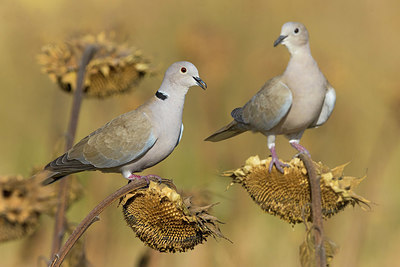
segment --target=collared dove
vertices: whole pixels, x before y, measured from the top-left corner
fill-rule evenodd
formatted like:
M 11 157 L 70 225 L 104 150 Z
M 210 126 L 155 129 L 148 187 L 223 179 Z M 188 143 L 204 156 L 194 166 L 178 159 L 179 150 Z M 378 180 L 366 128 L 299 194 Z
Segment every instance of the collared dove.
M 199 76 L 197 68 L 191 63 L 182 61 L 172 64 L 167 70 L 161 85 L 154 96 L 136 109 L 115 118 L 80 141 L 64 154 L 48 164 L 43 170 L 47 176 L 43 184 L 49 184 L 70 174 L 85 171 L 99 170 L 103 172 L 121 172 L 126 179 L 133 179 L 143 177 L 133 174 L 155 165 L 167 157 L 179 143 L 183 132 L 182 116 L 185 96 L 191 86 L 199 86 L 204 89 L 208 86 Z
M 234 120 L 204 140 L 216 142 L 230 138 L 246 131 L 259 132 L 266 136 L 272 159 L 269 166 L 270 173 L 274 164 L 281 173 L 286 165 L 280 161 L 275 150 L 275 135 L 285 135 L 293 147 L 301 153 L 309 153 L 299 142 L 305 130 L 319 126 L 325 123 L 333 111 L 336 98 L 335 90 L 329 83 L 312 57 L 309 45 L 309 38 L 307 30 L 303 24 L 296 22 L 287 22 L 282 26 L 281 33 L 273 45 L 284 44 L 290 52 L 291 57 L 284 73 L 269 80 L 243 107 L 234 109 L 231 114 Z

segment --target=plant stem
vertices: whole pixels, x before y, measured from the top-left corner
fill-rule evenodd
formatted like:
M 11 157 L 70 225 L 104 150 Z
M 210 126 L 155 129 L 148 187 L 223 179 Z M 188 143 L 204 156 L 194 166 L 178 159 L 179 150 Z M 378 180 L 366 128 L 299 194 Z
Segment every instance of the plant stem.
M 72 248 L 77 241 L 82 235 L 90 226 L 94 222 L 98 220 L 98 216 L 102 211 L 116 200 L 120 199 L 123 196 L 130 192 L 146 186 L 147 186 L 147 181 L 144 179 L 137 179 L 133 181 L 122 187 L 107 197 L 96 206 L 90 212 L 81 222 L 75 229 L 67 241 L 57 254 L 53 256 L 51 263 L 48 265 L 52 267 L 57 267 L 61 265 L 65 258 L 68 253 Z M 161 183 L 165 183 L 174 188 L 175 186 L 173 185 L 171 180 L 166 179 L 162 179 Z M 159 181 L 158 178 L 148 178 L 151 180 L 157 182 Z
M 315 232 L 315 256 L 316 266 L 326 267 L 326 258 L 324 245 L 323 224 L 322 207 L 321 198 L 320 177 L 316 175 L 316 170 L 314 164 L 312 160 L 309 156 L 304 154 L 300 154 L 300 158 L 303 162 L 307 170 L 311 190 L 312 212 L 312 220 L 313 224 L 312 228 Z
M 97 49 L 94 45 L 88 45 L 85 49 L 82 56 L 81 63 L 79 67 L 78 72 L 76 86 L 76 90 L 74 94 L 71 113 L 70 118 L 68 129 L 66 137 L 66 151 L 68 151 L 73 145 L 74 140 L 76 132 L 80 109 L 82 100 L 84 79 L 87 66 L 94 55 Z M 59 201 L 56 214 L 52 245 L 51 252 L 51 257 L 60 249 L 61 243 L 64 235 L 66 222 L 65 215 L 67 204 L 69 181 L 68 177 L 66 177 L 59 182 Z

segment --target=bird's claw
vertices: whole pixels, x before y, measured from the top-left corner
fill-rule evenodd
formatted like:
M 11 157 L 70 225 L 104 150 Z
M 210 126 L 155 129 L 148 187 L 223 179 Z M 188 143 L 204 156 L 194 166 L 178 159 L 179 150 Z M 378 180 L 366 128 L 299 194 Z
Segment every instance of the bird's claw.
M 130 180 L 143 179 L 147 182 L 147 186 L 150 182 L 150 178 L 156 178 L 160 184 L 162 182 L 162 178 L 156 175 L 152 175 L 152 174 L 144 176 L 137 175 L 133 174 L 132 174 L 127 178 Z
M 290 167 L 290 165 L 282 162 L 277 158 L 272 157 L 271 161 L 269 165 L 269 173 L 271 173 L 273 167 L 275 164 L 275 168 L 280 172 L 283 174 L 284 173 L 284 169 L 282 168 L 286 167 Z
M 148 178 L 146 179 L 151 178 L 156 178 L 161 185 L 162 181 L 162 178 L 161 177 L 157 175 L 151 175 L 153 174 L 145 176 Z
M 132 181 L 141 179 L 145 179 L 145 180 L 147 183 L 148 186 L 150 182 L 147 176 L 143 176 L 132 174 L 127 178 Z
M 304 154 L 310 157 L 311 157 L 311 156 L 308 150 L 304 147 L 298 143 L 294 142 L 289 143 L 300 153 L 298 153 L 293 157 L 298 157 L 300 154 Z

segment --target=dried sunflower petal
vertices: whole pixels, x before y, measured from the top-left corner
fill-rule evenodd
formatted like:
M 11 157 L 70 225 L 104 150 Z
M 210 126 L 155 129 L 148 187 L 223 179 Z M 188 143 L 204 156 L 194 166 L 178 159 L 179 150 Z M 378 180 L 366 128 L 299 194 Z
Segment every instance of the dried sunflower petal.
M 208 211 L 213 205 L 202 207 L 197 207 L 192 205 L 189 198 L 184 199 L 173 189 L 167 185 L 150 182 L 149 188 L 140 189 L 128 194 L 122 198 L 121 202 L 123 206 L 123 213 L 126 221 L 140 239 L 147 245 L 152 248 L 161 252 L 184 252 L 205 241 L 209 236 L 225 238 L 219 230 L 219 223 L 218 219 L 208 214 Z
M 228 176 L 232 178 L 232 183 L 239 183 L 244 187 L 255 202 L 265 211 L 270 214 L 277 216 L 286 221 L 293 224 L 303 222 L 304 218 L 308 221 L 311 221 L 310 188 L 306 169 L 302 161 L 298 158 L 293 159 L 288 163 L 291 166 L 285 169 L 284 175 L 273 168 L 270 174 L 268 169 L 271 158 L 260 160 L 258 156 L 248 158 L 244 167 L 235 170 L 223 172 L 223 176 Z M 317 173 L 321 178 L 322 211 L 324 218 L 329 218 L 343 209 L 348 205 L 364 204 L 368 206 L 369 201 L 362 197 L 355 194 L 353 190 L 365 177 L 361 178 L 343 176 L 344 165 L 331 169 L 321 163 L 314 162 Z
M 84 83 L 84 92 L 85 96 L 94 97 L 103 97 L 128 91 L 142 79 L 144 75 L 150 72 L 149 65 L 149 61 L 143 58 L 141 51 L 123 44 L 118 44 L 114 42 L 112 36 L 107 36 L 104 32 L 97 35 L 88 35 L 73 39 L 61 44 L 53 44 L 42 47 L 42 52 L 38 55 L 38 62 L 42 67 L 42 71 L 48 74 L 51 80 L 57 83 L 63 91 L 72 92 L 76 90 L 76 78 L 80 60 L 85 49 L 89 45 L 95 45 L 97 48 L 95 55 L 86 68 L 87 71 Z

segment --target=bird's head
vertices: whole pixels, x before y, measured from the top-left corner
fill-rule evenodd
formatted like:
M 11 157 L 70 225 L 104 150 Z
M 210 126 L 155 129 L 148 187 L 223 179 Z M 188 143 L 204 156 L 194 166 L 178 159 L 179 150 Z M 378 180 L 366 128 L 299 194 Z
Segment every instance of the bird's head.
M 177 62 L 172 64 L 167 70 L 165 74 L 164 80 L 167 80 L 170 85 L 178 87 L 183 87 L 187 89 L 193 86 L 200 86 L 204 91 L 207 87 L 206 83 L 200 78 L 197 68 L 191 63 L 186 61 Z
M 304 46 L 308 46 L 308 41 L 309 37 L 308 32 L 306 28 L 302 23 L 296 22 L 286 22 L 282 27 L 280 35 L 274 43 L 275 48 L 278 44 L 282 44 L 286 46 L 291 54 L 295 53 L 296 49 Z

